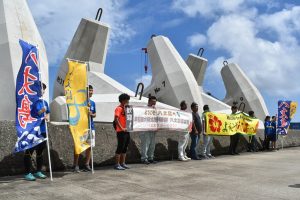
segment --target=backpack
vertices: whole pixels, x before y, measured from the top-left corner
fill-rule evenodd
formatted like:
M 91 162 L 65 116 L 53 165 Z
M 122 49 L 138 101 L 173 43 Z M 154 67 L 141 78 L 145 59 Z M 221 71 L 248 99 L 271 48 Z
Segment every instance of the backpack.
M 117 124 L 115 119 L 112 123 L 113 125 L 113 127 L 116 131 L 117 127 Z
M 117 128 L 117 123 L 115 119 L 114 119 L 112 123 L 114 130 L 118 129 Z M 122 106 L 119 106 L 116 108 L 120 107 Z

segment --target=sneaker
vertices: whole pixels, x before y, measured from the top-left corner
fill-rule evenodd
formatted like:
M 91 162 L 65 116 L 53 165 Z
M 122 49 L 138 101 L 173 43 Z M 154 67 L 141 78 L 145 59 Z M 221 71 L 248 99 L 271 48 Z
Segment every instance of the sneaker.
M 151 163 L 147 160 L 143 160 L 142 163 L 143 164 L 149 165 Z
M 45 175 L 40 171 L 39 171 L 35 173 L 34 172 L 34 176 L 40 179 L 45 179 L 48 177 Z
M 73 172 L 77 173 L 81 173 L 80 172 L 79 166 L 75 166 L 73 170 Z
M 123 168 L 120 164 L 116 164 L 114 167 L 115 170 L 125 170 L 125 168 Z
M 89 165 L 85 165 L 83 169 L 83 171 L 87 172 L 92 171 L 91 167 Z
M 149 160 L 149 163 L 154 164 L 156 164 L 158 161 L 153 160 Z
M 121 168 L 122 167 L 125 169 L 130 169 L 130 167 L 124 163 L 125 164 L 121 164 Z
M 191 160 L 192 159 L 186 156 L 183 157 L 187 160 Z
M 183 157 L 179 157 L 178 160 L 181 161 L 189 161 Z
M 208 157 L 212 159 L 216 158 L 212 155 L 211 154 L 207 155 Z
M 24 176 L 25 180 L 30 181 L 34 181 L 37 179 L 30 173 L 29 173 Z
M 205 159 L 210 159 L 210 157 L 206 155 L 201 156 Z

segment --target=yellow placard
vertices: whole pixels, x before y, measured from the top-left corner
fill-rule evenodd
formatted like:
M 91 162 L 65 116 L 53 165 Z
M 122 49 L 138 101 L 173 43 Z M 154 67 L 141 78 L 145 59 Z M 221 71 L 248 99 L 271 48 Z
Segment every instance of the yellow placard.
M 206 114 L 205 112 L 206 133 L 210 135 L 218 135 L 229 136 L 238 133 L 250 135 L 255 135 L 257 131 L 259 123 L 259 121 L 257 118 L 253 118 L 249 116 L 244 113 L 230 114 L 207 112 Z
M 69 70 L 65 78 L 64 85 L 66 100 L 68 108 L 69 124 L 70 129 L 74 142 L 75 154 L 80 154 L 91 146 L 87 143 L 88 133 L 88 117 L 87 94 L 87 65 L 84 63 L 80 63 L 72 61 L 68 61 Z

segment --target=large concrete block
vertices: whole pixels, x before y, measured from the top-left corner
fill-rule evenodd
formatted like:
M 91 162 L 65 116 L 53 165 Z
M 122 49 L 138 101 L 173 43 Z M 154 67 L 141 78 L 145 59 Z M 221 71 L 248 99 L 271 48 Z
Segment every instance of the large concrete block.
M 106 57 L 107 49 L 109 34 L 109 26 L 98 21 L 86 19 L 82 19 L 71 42 L 62 62 L 59 70 L 57 76 L 56 81 L 54 85 L 54 91 L 53 98 L 64 95 L 63 81 L 68 71 L 68 66 L 66 58 L 78 60 L 88 62 L 90 71 L 98 73 L 104 73 L 104 69 Z
M 179 54 L 171 42 L 167 37 L 161 36 L 156 36 L 151 39 L 147 47 L 152 68 L 152 78 L 150 86 L 145 89 L 145 96 L 151 95 L 155 95 L 159 101 L 164 103 L 175 107 L 179 107 L 180 101 L 185 100 L 189 105 L 193 102 L 197 102 L 201 108 L 203 105 L 202 97 L 197 83 L 195 79 L 193 74 L 185 62 Z
M 242 102 L 246 105 L 244 111 L 247 112 L 251 110 L 255 112 L 256 117 L 264 121 L 265 116 L 269 114 L 266 105 L 262 96 L 259 91 L 237 64 L 232 63 L 226 65 L 222 68 L 221 73 L 225 85 L 226 91 L 226 98 L 222 101 L 231 106 L 236 101 L 240 106 Z
M 199 90 L 200 90 L 204 106 L 205 105 L 209 105 L 211 111 L 219 111 L 230 110 L 230 106 L 229 106 L 218 99 L 215 98 L 205 93 L 204 89 L 203 88 L 203 83 L 207 66 L 208 60 L 204 57 L 192 54 L 189 54 L 188 58 L 187 58 L 186 62 L 188 66 L 191 70 L 199 86 Z M 202 111 L 202 108 L 200 108 L 200 111 Z
M 192 54 L 189 54 L 188 58 L 187 58 L 186 62 L 188 66 L 192 72 L 199 86 L 201 86 L 203 85 L 204 77 L 205 74 L 208 61 L 208 60 L 200 56 Z
M 203 92 L 200 94 L 202 94 L 203 102 L 204 104 L 209 105 L 210 110 L 213 111 L 224 111 L 224 113 L 228 113 L 229 110 L 231 114 L 231 106 L 230 106 L 219 100 Z M 202 112 L 202 107 L 201 110 Z M 226 111 L 228 112 L 225 112 Z
M 0 78 L 1 92 L 7 96 L 0 101 L 0 120 L 15 120 L 15 111 L 16 107 L 15 102 L 15 83 L 22 59 L 22 51 L 19 43 L 19 39 L 22 39 L 39 47 L 39 53 L 42 77 L 42 81 L 48 85 L 48 62 L 45 49 L 44 44 L 37 28 L 26 1 L 22 0 L 0 0 L 0 61 L 1 59 L 0 67 L 3 72 L 6 72 L 0 74 Z M 47 89 L 45 93 L 45 99 L 49 101 L 49 90 Z

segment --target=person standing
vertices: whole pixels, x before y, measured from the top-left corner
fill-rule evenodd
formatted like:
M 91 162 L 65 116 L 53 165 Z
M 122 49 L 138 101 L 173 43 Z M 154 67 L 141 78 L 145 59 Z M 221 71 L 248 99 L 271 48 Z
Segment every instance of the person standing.
M 255 135 L 251 135 L 249 136 L 249 140 L 248 147 L 249 145 L 248 150 L 250 152 L 257 152 L 258 150 L 256 144 L 257 144 L 257 140 Z M 256 118 L 254 114 L 254 111 L 249 111 L 248 113 L 251 118 Z
M 178 137 L 180 137 L 178 143 L 178 160 L 181 161 L 186 161 L 191 160 L 191 158 L 187 157 L 186 153 L 186 149 L 188 145 L 189 139 L 189 133 L 188 131 L 184 133 L 183 133 Z M 186 111 L 187 107 L 187 105 L 185 101 L 182 101 L 180 104 L 180 108 L 182 111 Z
M 48 177 L 46 175 L 42 173 L 43 159 L 43 152 L 46 147 L 46 141 L 43 141 L 43 142 L 32 148 L 26 150 L 24 156 L 25 176 L 25 180 L 30 181 L 35 181 L 37 178 L 44 179 Z M 44 118 L 41 123 L 40 126 L 40 131 L 43 137 L 47 139 L 46 128 L 46 120 L 49 121 L 49 117 L 50 111 L 47 101 L 43 100 L 44 99 L 40 99 L 35 102 L 34 103 L 31 111 L 31 115 L 36 118 Z M 32 161 L 31 159 L 35 150 L 36 154 L 36 172 L 33 174 L 31 173 Z M 43 83 L 41 83 L 42 95 L 44 94 L 46 89 L 46 85 Z
M 266 116 L 264 124 L 265 129 L 264 134 L 265 132 L 264 148 L 265 150 L 269 150 L 270 142 L 270 136 L 272 133 L 271 118 L 270 116 Z
M 198 145 L 199 141 L 199 139 L 202 129 L 201 119 L 198 113 L 198 104 L 194 102 L 191 105 L 192 114 L 193 116 L 193 120 L 192 131 L 190 132 L 191 142 L 190 151 L 190 155 L 192 160 L 202 160 L 197 155 L 196 149 Z
M 95 147 L 95 130 L 93 118 L 97 117 L 96 116 L 96 107 L 95 102 L 90 99 L 92 97 L 93 93 L 93 86 L 91 85 L 90 84 L 88 89 L 89 95 L 88 105 L 89 109 L 89 124 L 89 128 L 91 128 L 92 135 L 92 139 L 90 133 L 87 134 L 87 143 L 88 143 L 94 147 Z M 85 164 L 82 170 L 86 172 L 92 170 L 90 166 L 91 156 L 91 147 L 90 147 L 85 150 L 86 153 Z M 74 169 L 74 172 L 78 173 L 80 172 L 79 163 L 79 158 L 80 154 L 74 154 L 74 161 L 73 165 Z
M 276 118 L 276 116 L 272 116 L 271 125 L 272 129 L 270 137 L 271 145 L 272 150 L 276 150 L 277 132 L 276 134 L 277 129 Z
M 122 170 L 129 169 L 129 168 L 126 164 L 126 154 L 128 146 L 130 142 L 130 134 L 127 130 L 126 126 L 126 122 L 125 107 L 129 104 L 130 96 L 124 93 L 119 96 L 119 100 L 120 104 L 115 110 L 114 117 L 114 122 L 116 130 L 117 140 L 117 148 L 115 154 L 115 164 L 114 169 L 118 170 Z
M 95 145 L 95 128 L 93 118 L 97 117 L 96 116 L 96 105 L 94 101 L 90 99 L 93 95 L 93 86 L 91 85 L 89 85 L 89 104 L 88 102 L 89 109 L 90 123 L 91 123 L 89 128 L 91 128 L 91 134 L 88 134 L 88 139 L 87 141 L 94 149 Z M 86 159 L 84 169 L 86 171 L 90 171 L 92 170 L 90 166 L 91 158 L 91 147 L 86 150 Z M 92 139 L 91 137 L 92 135 Z
M 209 106 L 208 105 L 204 105 L 203 108 L 202 118 L 203 130 L 203 141 L 202 156 L 206 159 L 214 158 L 211 153 L 211 145 L 213 138 L 213 137 L 207 134 L 206 135 L 206 130 L 205 128 L 206 124 L 205 113 L 210 112 Z
M 240 134 L 238 133 L 235 134 L 230 136 L 230 141 L 229 154 L 232 155 L 239 155 L 239 153 L 237 151 L 237 147 L 239 142 L 240 136 Z M 236 105 L 233 105 L 231 108 L 232 112 L 232 116 L 233 115 L 237 114 L 238 109 Z
M 155 142 L 156 131 L 150 131 L 146 132 L 142 132 L 140 133 L 141 145 L 141 162 L 144 164 L 156 164 L 157 162 L 158 161 L 154 160 Z M 146 105 L 150 108 L 155 108 L 155 107 L 157 100 L 155 96 L 150 96 L 148 100 L 148 105 Z

